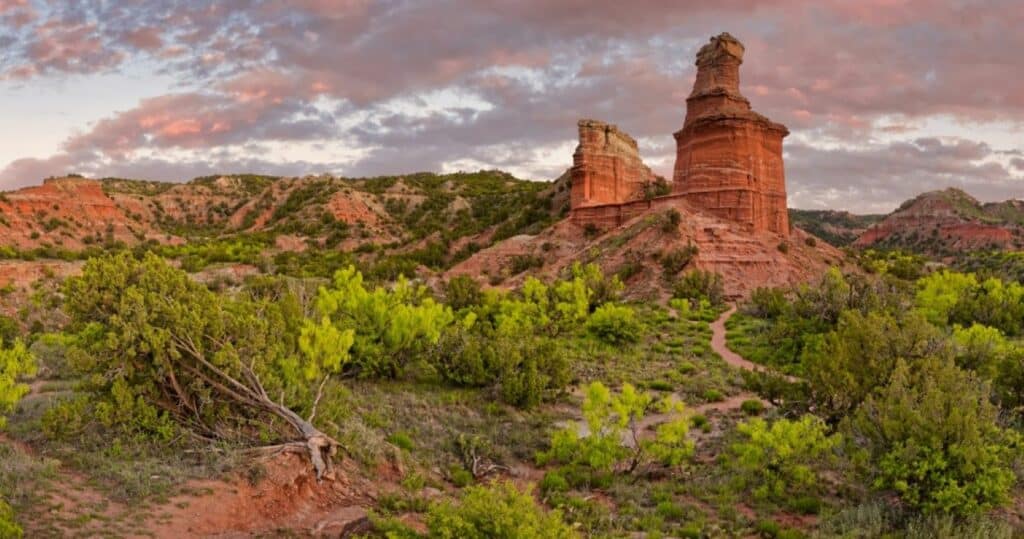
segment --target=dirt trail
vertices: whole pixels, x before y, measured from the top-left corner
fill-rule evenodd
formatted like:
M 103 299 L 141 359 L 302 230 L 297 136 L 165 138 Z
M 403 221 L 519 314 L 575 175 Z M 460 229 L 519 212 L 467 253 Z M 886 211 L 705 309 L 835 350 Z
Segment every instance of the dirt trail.
M 750 361 L 729 349 L 727 345 L 727 335 L 726 324 L 729 318 L 736 312 L 737 308 L 735 305 L 731 305 L 728 310 L 721 315 L 718 319 L 711 323 L 712 334 L 711 346 L 714 351 L 719 354 L 726 363 L 741 369 L 757 372 L 767 372 L 767 369 L 762 365 Z M 788 374 L 783 376 L 788 382 L 795 383 L 801 380 Z
M 752 371 L 762 371 L 764 367 L 747 360 L 727 347 L 725 323 L 736 311 L 737 306 L 733 305 L 710 325 L 712 331 L 711 348 L 722 357 L 726 363 L 741 369 Z M 752 392 L 742 392 L 720 401 L 704 403 L 686 408 L 686 412 L 693 414 L 705 414 L 709 412 L 724 413 L 740 409 L 744 401 L 751 400 L 760 400 L 767 406 L 771 405 Z M 657 413 L 644 416 L 637 426 L 640 432 L 648 431 L 678 416 L 674 413 Z M 623 443 L 628 446 L 635 445 L 628 431 L 624 436 Z
M 735 305 L 731 305 L 728 310 L 711 324 L 712 333 L 711 348 L 722 357 L 727 364 L 749 371 L 760 371 L 764 370 L 763 366 L 759 365 L 748 360 L 739 355 L 728 348 L 726 338 L 726 323 L 731 316 L 736 312 L 737 308 Z

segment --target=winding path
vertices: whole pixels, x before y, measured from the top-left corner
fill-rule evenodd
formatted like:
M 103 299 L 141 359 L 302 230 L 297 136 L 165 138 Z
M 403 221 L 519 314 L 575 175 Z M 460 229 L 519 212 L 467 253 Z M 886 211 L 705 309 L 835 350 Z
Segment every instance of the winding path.
M 737 308 L 735 305 L 730 305 L 729 309 L 723 313 L 720 317 L 710 324 L 712 332 L 711 347 L 716 353 L 718 353 L 727 364 L 749 371 L 760 371 L 764 370 L 763 366 L 759 365 L 748 360 L 729 349 L 727 345 L 726 328 L 726 323 L 731 316 L 736 312 Z
M 723 360 L 728 364 L 744 370 L 759 372 L 767 372 L 766 366 L 749 361 L 727 347 L 726 332 L 726 323 L 731 316 L 736 312 L 737 308 L 735 305 L 731 305 L 721 316 L 710 325 L 712 330 L 711 348 L 722 357 Z M 782 375 L 789 383 L 798 383 L 800 379 L 790 375 Z

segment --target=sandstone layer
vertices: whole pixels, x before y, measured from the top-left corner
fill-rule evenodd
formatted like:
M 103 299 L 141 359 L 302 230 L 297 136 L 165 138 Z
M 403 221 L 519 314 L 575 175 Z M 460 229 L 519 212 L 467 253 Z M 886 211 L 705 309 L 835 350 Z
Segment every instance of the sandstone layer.
M 18 248 L 31 248 L 46 244 L 73 249 L 78 249 L 88 244 L 111 240 L 132 243 L 159 235 L 156 231 L 105 194 L 99 182 L 80 178 L 54 178 L 45 180 L 42 185 L 29 187 L 11 192 L 0 194 L 0 245 Z
M 592 238 L 580 233 L 578 224 L 571 219 L 561 221 L 538 234 L 515 236 L 481 251 L 449 270 L 447 276 L 468 275 L 485 282 L 509 288 L 517 286 L 529 275 L 551 278 L 564 275 L 573 263 L 596 263 L 606 274 L 625 273 L 628 296 L 640 299 L 663 298 L 669 294 L 675 277 L 664 273 L 660 259 L 674 251 L 696 247 L 696 253 L 683 272 L 698 269 L 712 271 L 722 275 L 726 293 L 732 297 L 745 297 L 758 287 L 795 285 L 816 279 L 831 266 L 843 266 L 845 262 L 842 252 L 822 241 L 809 241 L 812 236 L 796 228 L 787 240 L 770 231 L 752 232 L 747 225 L 694 208 L 686 199 L 675 195 L 625 205 L 590 208 L 586 210 L 603 211 L 642 206 L 645 210 L 624 218 L 622 224 L 605 229 Z M 515 258 L 526 256 L 543 262 L 541 268 L 514 275 L 509 273 Z M 668 231 L 665 224 L 671 211 L 679 212 L 681 219 L 677 228 Z
M 768 231 L 784 236 L 789 235 L 789 229 L 782 149 L 782 141 L 789 131 L 782 125 L 771 121 L 752 110 L 749 102 L 739 91 L 739 67 L 742 62 L 745 47 L 727 32 L 715 37 L 698 52 L 696 63 L 698 70 L 693 90 L 687 100 L 687 113 L 683 128 L 674 134 L 677 144 L 677 155 L 673 177 L 673 191 L 682 195 L 695 206 L 719 216 L 745 224 L 755 232 Z
M 941 255 L 953 254 L 958 252 L 991 248 L 1016 250 L 1024 249 L 1024 201 L 1015 200 L 983 204 L 962 190 L 951 188 L 947 190 L 924 193 L 904 203 L 901 207 L 865 231 L 853 244 L 860 247 L 877 246 L 894 247 Z
M 654 181 L 655 177 L 651 170 L 641 161 L 637 142 L 627 134 L 619 130 L 617 126 L 594 120 L 585 119 L 578 122 L 579 142 L 573 157 L 571 192 L 570 203 L 573 208 L 623 203 L 643 197 L 644 186 Z

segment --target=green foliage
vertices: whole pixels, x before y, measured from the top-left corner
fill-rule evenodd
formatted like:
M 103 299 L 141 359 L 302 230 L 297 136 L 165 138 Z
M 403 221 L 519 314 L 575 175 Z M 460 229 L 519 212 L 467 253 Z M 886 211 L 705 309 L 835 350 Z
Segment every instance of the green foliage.
M 641 335 L 642 324 L 637 320 L 634 310 L 630 307 L 608 303 L 598 307 L 591 315 L 587 322 L 587 330 L 605 343 L 612 345 L 620 345 L 637 342 Z
M 448 280 L 444 286 L 444 297 L 447 304 L 456 311 L 477 305 L 482 301 L 482 292 L 480 284 L 474 279 L 467 275 L 458 275 Z
M 996 277 L 1007 282 L 1024 282 L 1024 251 L 991 250 L 971 252 L 957 258 L 954 265 L 958 270 L 979 275 Z
M 748 312 L 752 315 L 761 318 L 765 318 L 774 319 L 784 314 L 789 307 L 789 304 L 786 298 L 785 290 L 778 288 L 770 288 L 758 287 L 752 293 L 750 298 Z
M 678 232 L 678 228 L 681 221 L 681 215 L 677 209 L 671 209 L 664 212 L 664 220 L 662 224 L 662 231 L 667 234 Z
M 611 472 L 631 453 L 622 443 L 626 429 L 643 417 L 647 408 L 652 402 L 651 396 L 637 391 L 631 384 L 625 384 L 618 396 L 600 382 L 593 382 L 587 387 L 582 409 L 585 425 L 585 435 L 581 435 L 581 427 L 574 423 L 552 434 L 550 450 L 537 456 L 541 463 L 552 461 L 569 464 L 578 464 L 603 472 Z
M 552 434 L 550 450 L 538 454 L 537 458 L 540 463 L 553 462 L 588 468 L 596 472 L 605 474 L 617 471 L 634 471 L 644 460 L 654 460 L 666 466 L 677 466 L 692 455 L 693 443 L 686 438 L 691 421 L 684 416 L 682 403 L 670 400 L 661 401 L 660 407 L 663 412 L 676 414 L 677 418 L 659 425 L 654 440 L 640 440 L 637 425 L 654 404 L 653 396 L 625 383 L 617 395 L 598 381 L 587 386 L 582 408 L 585 427 L 573 423 Z M 624 444 L 624 440 L 632 440 L 633 448 Z
M 530 269 L 543 267 L 544 263 L 544 260 L 542 256 L 531 254 L 523 254 L 519 255 L 514 255 L 510 261 L 510 275 L 517 275 Z
M 975 275 L 944 271 L 931 274 L 919 280 L 916 301 L 917 306 L 932 323 L 942 326 L 957 324 L 968 326 L 976 322 L 999 329 L 1008 335 L 1020 335 L 1024 330 L 1024 285 L 1016 282 L 1005 283 L 996 277 L 979 281 Z
M 854 410 L 881 384 L 887 383 L 898 359 L 913 360 L 923 358 L 941 351 L 944 339 L 940 332 L 917 313 L 911 312 L 895 317 L 886 313 L 870 312 L 866 315 L 853 310 L 843 312 L 835 329 L 827 334 L 810 336 L 801 356 L 806 377 L 811 389 L 811 395 L 819 413 L 834 423 Z
M 577 281 L 582 281 L 582 286 L 589 290 L 589 310 L 592 311 L 605 303 L 618 301 L 625 287 L 617 274 L 607 278 L 599 266 L 593 263 L 584 265 L 577 262 L 572 265 L 571 275 L 575 287 Z
M 377 287 L 371 291 L 364 286 L 362 275 L 351 266 L 336 273 L 332 288 L 322 287 L 315 302 L 319 323 L 307 321 L 303 330 L 303 336 L 343 344 L 349 341 L 344 335 L 352 334 L 351 358 L 345 366 L 347 371 L 353 371 L 361 376 L 397 377 L 401 375 L 411 362 L 423 356 L 431 346 L 437 344 L 443 332 L 455 319 L 451 309 L 434 301 L 428 296 L 426 287 L 413 285 L 402 278 L 390 289 Z M 308 357 L 322 360 L 327 355 L 317 354 Z M 323 352 L 329 355 L 331 350 L 328 346 Z
M 813 491 L 819 479 L 814 466 L 828 462 L 840 440 L 839 435 L 829 435 L 823 422 L 814 416 L 807 415 L 797 420 L 780 419 L 769 425 L 764 419 L 754 418 L 738 425 L 737 430 L 744 438 L 730 447 L 731 464 L 738 474 L 743 486 L 752 487 L 757 497 L 782 501 Z
M 900 250 L 883 250 L 867 249 L 859 254 L 857 261 L 860 266 L 870 273 L 881 275 L 891 275 L 897 278 L 909 281 L 915 281 L 925 274 L 925 265 L 928 259 L 920 254 L 906 253 Z
M 182 269 L 189 272 L 197 272 L 212 264 L 223 263 L 235 263 L 257 265 L 261 263 L 263 250 L 270 245 L 268 238 L 252 235 L 233 238 L 190 242 L 179 245 L 161 245 L 152 250 L 163 257 L 180 259 Z
M 927 358 L 912 364 L 899 360 L 889 383 L 878 393 L 870 396 L 852 418 L 850 428 L 856 440 L 862 440 L 878 466 L 874 473 L 874 487 L 894 490 L 909 507 L 929 513 L 977 514 L 1005 503 L 1016 479 L 1012 466 L 1020 452 L 1020 435 L 997 426 L 998 409 L 989 401 L 989 387 L 974 374 L 957 368 L 950 360 Z
M 558 511 L 546 512 L 537 505 L 529 491 L 521 492 L 510 482 L 501 482 L 488 486 L 468 487 L 464 496 L 458 504 L 446 502 L 431 506 L 427 516 L 428 537 L 439 539 L 566 539 L 578 537 L 577 533 L 563 521 Z
M 0 340 L 0 429 L 3 429 L 6 424 L 5 414 L 11 410 L 14 406 L 29 390 L 28 386 L 18 382 L 19 377 L 35 375 L 36 367 L 34 357 L 29 352 L 23 342 L 19 341 L 14 342 L 13 346 L 5 347 Z
M 565 386 L 569 378 L 568 362 L 559 336 L 575 332 L 588 324 L 591 308 L 602 309 L 602 319 L 614 325 L 594 329 L 610 339 L 627 339 L 639 330 L 638 322 L 626 320 L 620 327 L 623 306 L 615 309 L 603 303 L 616 297 L 621 288 L 621 282 L 614 278 L 606 279 L 597 267 L 575 265 L 571 280 L 556 281 L 549 286 L 534 278 L 527 278 L 521 290 L 512 295 L 490 290 L 484 293 L 459 324 L 451 325 L 430 357 L 436 372 L 448 382 L 465 386 L 496 387 L 503 401 L 522 407 L 530 407 L 540 402 L 548 394 Z
M 548 337 L 535 335 L 525 331 L 490 327 L 484 322 L 465 328 L 460 328 L 446 335 L 433 357 L 433 364 L 443 379 L 454 384 L 473 387 L 494 387 L 504 402 L 524 408 L 532 407 L 542 401 L 550 392 L 561 389 L 568 383 L 569 375 L 568 363 L 556 340 Z
M 254 436 L 273 439 L 296 435 L 268 414 L 271 407 L 269 398 L 260 401 L 260 389 L 276 396 L 282 406 L 309 407 L 318 376 L 336 371 L 340 363 L 326 356 L 309 359 L 298 353 L 297 335 L 302 318 L 294 297 L 286 296 L 276 302 L 219 296 L 154 255 L 148 253 L 141 261 L 124 254 L 89 260 L 80 276 L 65 281 L 65 307 L 75 334 L 68 351 L 70 364 L 83 378 L 83 387 L 93 398 L 92 419 L 131 435 L 144 435 L 167 441 L 174 434 L 171 424 L 209 436 L 250 439 Z M 256 423 L 263 431 L 249 428 Z
M 643 184 L 642 188 L 645 200 L 650 200 L 654 198 L 667 195 L 671 193 L 671 187 L 665 179 L 659 176 L 655 180 L 646 182 Z M 678 214 L 678 211 L 673 209 L 668 211 L 674 211 Z
M 698 247 L 691 244 L 684 248 L 678 249 L 673 249 L 660 255 L 660 260 L 665 276 L 671 278 L 678 274 L 689 265 L 692 260 L 698 253 Z
M 393 445 L 407 451 L 413 451 L 415 444 L 409 434 L 404 432 L 396 432 L 387 437 L 387 441 Z
M 705 299 L 714 306 L 724 305 L 725 297 L 724 287 L 721 275 L 710 271 L 695 270 L 686 273 L 676 281 L 673 287 L 673 298 L 685 299 L 695 303 Z
M 23 531 L 19 525 L 14 521 L 14 511 L 7 503 L 0 499 L 0 538 L 7 539 L 20 539 L 23 535 Z
M 840 247 L 846 246 L 856 240 L 861 231 L 885 217 L 881 215 L 857 215 L 842 211 L 828 210 L 807 210 L 789 209 L 789 215 L 791 224 L 816 236 L 835 246 Z
M 758 399 L 749 399 L 741 402 L 741 410 L 747 415 L 755 416 L 756 415 L 760 415 L 765 409 L 764 403 Z

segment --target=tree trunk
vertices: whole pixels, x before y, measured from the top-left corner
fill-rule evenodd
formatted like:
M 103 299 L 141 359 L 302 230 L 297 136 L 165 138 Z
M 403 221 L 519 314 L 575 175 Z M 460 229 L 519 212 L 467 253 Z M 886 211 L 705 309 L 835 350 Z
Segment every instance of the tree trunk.
M 302 437 L 304 445 L 316 473 L 317 480 L 320 481 L 325 478 L 334 479 L 333 472 L 332 460 L 340 444 L 335 440 L 328 436 L 290 409 L 272 401 L 268 398 L 262 398 L 260 403 L 273 413 L 283 419 L 299 432 Z

